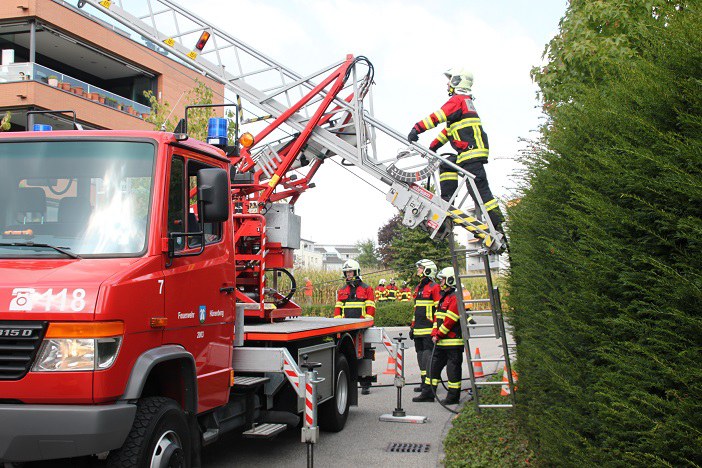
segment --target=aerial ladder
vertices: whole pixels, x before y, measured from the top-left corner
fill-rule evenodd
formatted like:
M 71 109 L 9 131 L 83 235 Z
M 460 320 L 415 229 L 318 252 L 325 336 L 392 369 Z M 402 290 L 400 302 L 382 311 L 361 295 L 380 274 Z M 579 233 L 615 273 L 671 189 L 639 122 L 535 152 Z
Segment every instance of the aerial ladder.
M 258 129 L 251 141 L 229 156 L 236 171 L 231 175 L 238 258 L 236 295 L 238 302 L 261 303 L 260 298 L 266 291 L 273 291 L 275 302 L 266 310 L 247 309 L 247 315 L 267 320 L 299 314 L 299 307 L 290 301 L 292 294 L 284 295 L 265 283 L 265 271 L 283 271 L 292 264 L 292 249 L 283 242 L 275 242 L 265 234 L 267 221 L 277 209 L 291 209 L 303 192 L 315 185 L 310 181 L 324 162 L 332 157 L 346 166 L 354 166 L 387 186 L 386 199 L 402 212 L 404 226 L 424 229 L 433 238 L 453 237 L 454 226 L 462 227 L 480 241 L 479 256 L 502 252 L 506 247 L 506 239 L 492 224 L 484 205 L 473 201 L 480 200 L 473 176 L 444 157 L 414 143 L 407 145 L 406 137 L 373 117 L 372 85 L 374 69 L 368 58 L 348 55 L 345 59 L 306 76 L 299 74 L 170 0 L 77 0 L 77 8 L 93 7 L 89 14 L 104 15 L 151 42 L 152 46 L 222 84 L 237 104 L 237 125 Z M 459 187 L 466 186 L 467 190 L 458 190 L 448 202 L 428 188 L 438 187 L 437 170 L 441 163 L 453 168 L 459 174 Z M 485 274 L 490 283 L 490 269 L 486 267 Z M 392 148 L 404 147 L 394 155 Z M 490 303 L 499 301 L 491 294 Z M 452 250 L 455 265 L 458 254 Z

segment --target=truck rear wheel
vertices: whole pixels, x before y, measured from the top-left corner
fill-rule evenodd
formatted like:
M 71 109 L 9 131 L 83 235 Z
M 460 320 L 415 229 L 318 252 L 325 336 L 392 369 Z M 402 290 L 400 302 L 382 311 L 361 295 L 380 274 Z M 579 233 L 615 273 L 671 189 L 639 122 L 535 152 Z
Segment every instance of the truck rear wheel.
M 351 387 L 350 382 L 351 378 L 347 358 L 342 354 L 338 354 L 335 363 L 334 390 L 334 397 L 319 406 L 319 425 L 321 429 L 331 432 L 339 432 L 344 428 L 349 412 L 350 401 L 349 394 Z
M 120 467 L 179 468 L 189 468 L 192 452 L 188 424 L 184 413 L 181 408 L 174 400 L 163 397 L 147 397 L 139 400 L 137 404 L 137 410 L 132 428 L 123 445 L 120 449 L 110 452 L 107 461 L 108 467 L 113 468 Z

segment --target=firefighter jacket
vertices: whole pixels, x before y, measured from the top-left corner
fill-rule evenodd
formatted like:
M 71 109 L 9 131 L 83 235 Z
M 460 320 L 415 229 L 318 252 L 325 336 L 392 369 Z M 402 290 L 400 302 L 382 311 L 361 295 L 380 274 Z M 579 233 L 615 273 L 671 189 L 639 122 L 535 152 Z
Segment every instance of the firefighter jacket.
M 433 324 L 432 336 L 438 337 L 437 346 L 448 347 L 463 347 L 462 332 L 460 324 L 460 320 L 455 288 L 450 288 L 443 291 L 440 298 L 435 315 L 435 320 Z
M 387 300 L 386 286 L 379 285 L 376 289 L 375 294 L 375 300 L 379 302 L 382 302 Z
M 334 318 L 373 318 L 375 313 L 374 289 L 360 280 L 354 280 L 353 282 L 349 282 L 337 291 L 337 301 L 335 305 L 334 314 Z
M 439 285 L 432 281 L 431 278 L 424 276 L 414 292 L 415 305 L 414 312 L 414 318 L 411 326 L 415 337 L 427 336 L 431 335 L 433 325 L 435 308 L 440 298 L 440 289 Z
M 414 129 L 420 134 L 435 127 L 439 124 L 445 122 L 446 126 L 432 142 L 428 148 L 435 152 L 446 143 L 450 141 L 453 148 L 457 153 L 457 165 L 469 161 L 476 161 L 487 162 L 489 147 L 487 135 L 483 128 L 471 95 L 453 94 L 441 108 L 415 124 Z
M 398 290 L 397 286 L 391 285 L 389 285 L 386 289 L 385 294 L 386 292 L 386 300 L 391 301 L 395 301 L 397 300 L 397 296 Z
M 400 289 L 398 293 L 398 295 L 399 301 L 404 302 L 409 302 L 412 298 L 412 292 L 410 288 L 409 287 L 405 287 L 401 289 Z

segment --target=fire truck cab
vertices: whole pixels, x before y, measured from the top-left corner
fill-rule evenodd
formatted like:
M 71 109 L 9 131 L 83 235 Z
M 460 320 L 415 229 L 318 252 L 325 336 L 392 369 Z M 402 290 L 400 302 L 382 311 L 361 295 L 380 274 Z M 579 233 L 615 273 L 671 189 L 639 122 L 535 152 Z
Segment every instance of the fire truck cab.
M 197 463 L 200 446 L 216 440 L 225 430 L 250 427 L 254 421 L 295 426 L 303 405 L 296 385 L 300 364 L 307 359 L 321 362 L 320 423 L 332 431 L 342 429 L 350 406 L 357 403 L 357 382 L 370 374 L 370 349 L 363 339 L 373 320 L 298 318 L 244 326 L 242 305 L 237 303 L 235 236 L 230 193 L 230 162 L 222 150 L 184 136 L 165 132 L 100 131 L 1 133 L 0 138 L 0 353 L 0 461 L 14 462 L 79 456 L 111 451 L 108 458 L 142 464 L 183 461 L 183 466 Z

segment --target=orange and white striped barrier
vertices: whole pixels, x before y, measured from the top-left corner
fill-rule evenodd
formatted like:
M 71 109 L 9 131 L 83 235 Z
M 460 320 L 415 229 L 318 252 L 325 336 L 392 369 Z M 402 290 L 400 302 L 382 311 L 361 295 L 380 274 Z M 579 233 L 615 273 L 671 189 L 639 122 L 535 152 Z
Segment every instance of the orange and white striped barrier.
M 507 396 L 511 394 L 509 383 L 509 379 L 508 374 L 507 367 L 505 364 L 503 371 L 502 384 L 500 396 Z M 516 383 L 518 379 L 517 373 L 512 369 L 512 380 L 514 384 L 515 392 L 517 388 Z

